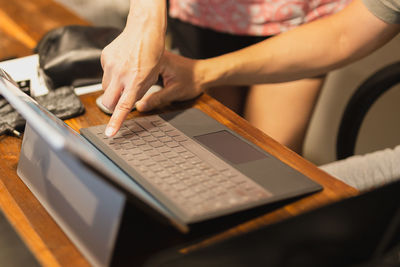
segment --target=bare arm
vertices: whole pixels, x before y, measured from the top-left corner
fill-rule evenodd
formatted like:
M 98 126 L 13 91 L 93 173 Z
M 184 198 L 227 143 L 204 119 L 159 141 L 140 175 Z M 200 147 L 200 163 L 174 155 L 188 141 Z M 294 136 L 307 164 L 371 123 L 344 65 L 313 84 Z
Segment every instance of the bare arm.
M 103 99 L 103 104 L 108 108 L 114 111 L 106 129 L 106 135 L 111 136 L 115 134 L 119 129 L 123 121 L 134 105 L 156 81 L 159 73 L 159 65 L 164 49 L 164 44 L 166 24 L 166 0 L 131 0 L 129 13 L 126 26 L 122 33 L 109 45 L 103 51 L 101 61 L 104 72 L 102 84 L 105 91 Z
M 229 54 L 198 63 L 203 72 L 204 82 L 207 87 L 223 84 L 236 84 L 284 82 L 319 75 L 354 61 L 363 57 L 385 44 L 399 32 L 400 26 L 387 24 L 376 17 L 368 10 L 360 0 L 354 0 L 347 8 L 336 14 L 305 25 L 245 49 Z

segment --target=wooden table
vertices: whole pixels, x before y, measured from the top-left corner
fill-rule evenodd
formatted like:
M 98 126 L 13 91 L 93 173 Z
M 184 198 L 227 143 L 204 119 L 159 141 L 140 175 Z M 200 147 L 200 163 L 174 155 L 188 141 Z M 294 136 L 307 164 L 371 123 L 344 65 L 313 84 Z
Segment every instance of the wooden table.
M 8 218 L 42 265 L 47 266 L 90 266 L 85 259 L 61 230 L 19 178 L 16 173 L 17 164 L 22 140 L 15 137 L 0 136 L 0 206 Z M 297 200 L 257 218 L 223 231 L 187 249 L 188 250 L 205 245 L 216 240 L 237 234 L 293 216 L 352 195 L 358 194 L 356 190 L 346 185 L 325 173 L 312 164 L 251 126 L 244 120 L 207 95 L 202 96 L 194 102 L 183 104 L 184 107 L 195 106 L 264 149 L 268 152 L 294 168 L 302 172 L 324 187 L 322 191 Z M 10 1 L 0 0 L 0 60 L 30 55 L 35 44 L 47 31 L 60 26 L 70 24 L 89 24 L 84 21 L 51 0 Z M 99 111 L 95 104 L 95 98 L 100 93 L 93 93 L 80 97 L 86 108 L 86 113 L 82 116 L 66 121 L 71 127 L 77 130 L 82 127 L 106 123 L 109 117 Z M 135 240 L 135 246 L 141 246 L 141 240 Z M 135 111 L 130 117 L 139 115 Z M 135 263 L 134 257 L 131 263 Z

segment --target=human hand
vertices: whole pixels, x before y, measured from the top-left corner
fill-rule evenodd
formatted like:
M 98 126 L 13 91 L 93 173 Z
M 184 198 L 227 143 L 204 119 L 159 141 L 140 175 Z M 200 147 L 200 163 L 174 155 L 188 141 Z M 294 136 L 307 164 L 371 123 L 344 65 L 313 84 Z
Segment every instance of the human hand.
M 163 1 L 146 1 L 135 1 L 135 6 L 131 8 L 126 28 L 114 41 L 104 48 L 101 57 L 101 63 L 104 71 L 102 83 L 104 91 L 102 104 L 113 112 L 105 132 L 107 136 L 114 136 L 121 126 L 124 120 L 135 104 L 158 79 L 160 60 L 164 52 L 165 26 L 165 19 L 162 15 L 156 16 L 154 8 L 159 8 L 161 14 L 166 13 L 159 7 Z
M 162 75 L 164 88 L 157 92 L 145 96 L 135 104 L 138 111 L 144 112 L 167 105 L 174 101 L 182 101 L 192 99 L 204 92 L 205 88 L 204 80 L 198 67 L 200 60 L 194 60 L 177 55 L 167 51 L 165 51 L 161 60 L 160 69 L 160 74 Z

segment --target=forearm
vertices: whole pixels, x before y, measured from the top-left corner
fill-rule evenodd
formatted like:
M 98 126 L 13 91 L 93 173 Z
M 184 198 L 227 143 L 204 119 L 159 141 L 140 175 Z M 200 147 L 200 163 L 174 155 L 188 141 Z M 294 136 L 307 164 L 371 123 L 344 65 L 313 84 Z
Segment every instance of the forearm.
M 323 52 L 328 50 L 331 45 L 327 38 L 322 43 L 318 41 L 319 51 L 312 51 L 314 41 L 309 39 L 307 41 L 305 36 L 301 34 L 302 30 L 296 30 L 274 37 L 260 43 L 233 53 L 210 59 L 199 62 L 199 67 L 204 73 L 206 87 L 213 87 L 221 85 L 243 85 L 269 83 L 283 82 L 295 80 L 306 77 L 312 77 L 322 73 L 326 72 L 326 66 L 330 65 Z
M 333 16 L 316 21 L 264 41 L 260 43 L 233 53 L 199 62 L 197 67 L 201 70 L 204 80 L 205 88 L 224 84 L 239 85 L 263 83 L 285 82 L 319 75 L 354 61 L 366 55 L 384 44 L 398 32 L 400 26 L 390 26 L 379 20 L 366 10 L 360 1 L 356 1 L 345 10 Z M 361 15 L 353 16 L 362 9 Z

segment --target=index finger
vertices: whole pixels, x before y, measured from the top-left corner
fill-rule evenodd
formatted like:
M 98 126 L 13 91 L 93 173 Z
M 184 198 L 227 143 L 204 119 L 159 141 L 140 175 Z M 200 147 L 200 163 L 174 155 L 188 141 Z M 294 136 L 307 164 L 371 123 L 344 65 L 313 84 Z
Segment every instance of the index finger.
M 113 136 L 117 133 L 126 117 L 131 112 L 134 102 L 135 104 L 136 98 L 136 93 L 134 92 L 133 94 L 128 92 L 124 91 L 121 96 L 115 108 L 108 124 L 105 131 L 105 135 L 109 137 Z

